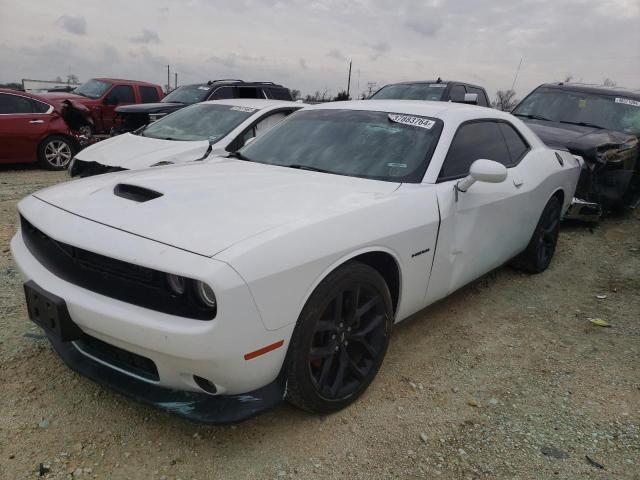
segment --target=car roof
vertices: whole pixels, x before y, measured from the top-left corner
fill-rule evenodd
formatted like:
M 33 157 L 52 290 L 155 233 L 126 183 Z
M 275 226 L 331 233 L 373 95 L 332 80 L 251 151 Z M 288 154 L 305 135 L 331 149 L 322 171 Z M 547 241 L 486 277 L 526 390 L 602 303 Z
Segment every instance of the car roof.
M 0 88 L 0 93 L 5 93 L 24 96 L 40 101 L 40 102 L 50 104 L 50 100 L 43 96 L 37 93 L 33 93 L 20 90 L 9 89 L 5 88 Z
M 224 85 L 231 85 L 254 86 L 258 86 L 276 88 L 280 88 L 284 89 L 287 88 L 282 85 L 267 81 L 251 81 L 247 82 L 239 79 L 219 79 L 206 82 L 192 84 L 180 85 L 183 86 L 204 86 L 212 88 L 217 86 Z
M 623 95 L 635 99 L 640 100 L 640 91 L 627 89 L 619 87 L 608 87 L 599 85 L 595 85 L 576 83 L 555 82 L 557 83 L 548 83 L 540 86 L 537 88 L 552 88 L 556 89 L 590 94 L 603 95 L 607 95 L 611 96 L 616 95 Z
M 454 83 L 481 89 L 484 90 L 484 87 L 467 82 L 454 80 L 441 80 L 440 81 L 436 80 L 427 80 L 407 81 L 392 83 L 384 86 L 397 85 L 401 85 L 422 84 L 439 84 L 446 85 Z
M 270 99 L 255 99 L 249 98 L 243 99 L 234 98 L 230 99 L 224 99 L 201 102 L 201 104 L 216 104 L 236 106 L 246 107 L 256 109 L 264 109 L 274 107 L 290 107 L 301 108 L 308 105 L 298 102 Z
M 148 82 L 142 81 L 115 78 L 99 77 L 95 77 L 97 78 L 93 78 L 93 80 L 113 82 L 118 82 L 134 84 L 147 86 L 158 87 L 159 85 Z
M 395 113 L 414 115 L 458 121 L 485 118 L 492 118 L 513 121 L 514 117 L 509 113 L 489 108 L 466 104 L 451 102 L 412 100 L 372 100 L 364 100 L 337 102 L 332 102 L 308 106 L 307 109 L 321 109 L 325 110 L 334 109 L 341 109 Z

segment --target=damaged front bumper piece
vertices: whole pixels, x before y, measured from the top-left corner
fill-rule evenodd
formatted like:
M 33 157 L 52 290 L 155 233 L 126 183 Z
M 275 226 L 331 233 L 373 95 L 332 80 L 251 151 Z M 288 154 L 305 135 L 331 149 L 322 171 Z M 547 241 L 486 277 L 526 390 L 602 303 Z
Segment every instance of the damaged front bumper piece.
M 154 385 L 137 379 L 99 362 L 89 360 L 73 342 L 64 342 L 47 332 L 47 337 L 60 357 L 71 369 L 95 382 L 134 400 L 187 419 L 194 422 L 218 425 L 238 423 L 258 415 L 279 405 L 284 399 L 286 388 L 286 382 L 284 371 L 270 384 L 248 393 L 233 395 L 212 395 L 204 393 L 174 390 Z
M 602 207 L 599 203 L 587 201 L 576 197 L 574 197 L 564 217 L 565 220 L 573 220 L 585 222 L 598 222 L 602 216 L 603 212 Z

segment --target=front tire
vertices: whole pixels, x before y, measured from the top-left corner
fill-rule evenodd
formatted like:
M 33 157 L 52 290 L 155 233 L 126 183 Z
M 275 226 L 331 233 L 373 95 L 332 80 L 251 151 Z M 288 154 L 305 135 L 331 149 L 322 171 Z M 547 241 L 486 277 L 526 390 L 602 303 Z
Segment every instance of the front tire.
M 553 257 L 556 248 L 560 225 L 562 209 L 562 205 L 557 196 L 553 196 L 548 202 L 542 213 L 533 235 L 525 251 L 516 258 L 513 263 L 513 267 L 532 273 L 540 273 L 547 269 Z
M 366 389 L 376 375 L 384 358 L 389 342 L 393 320 L 393 310 L 390 292 L 384 279 L 376 270 L 362 263 L 353 261 L 338 268 L 320 283 L 308 300 L 299 318 L 292 339 L 288 357 L 288 375 L 287 398 L 293 404 L 312 413 L 327 414 L 344 408 L 355 401 Z
M 52 135 L 40 143 L 38 150 L 38 160 L 41 166 L 50 170 L 63 170 L 67 168 L 76 151 L 75 145 L 71 139 L 60 135 Z

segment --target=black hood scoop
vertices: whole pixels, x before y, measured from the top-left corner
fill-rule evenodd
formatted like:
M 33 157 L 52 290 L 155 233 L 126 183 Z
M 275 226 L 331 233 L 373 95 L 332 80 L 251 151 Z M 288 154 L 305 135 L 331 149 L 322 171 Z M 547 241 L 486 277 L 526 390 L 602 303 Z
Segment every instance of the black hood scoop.
M 116 185 L 114 188 L 114 195 L 130 200 L 141 203 L 163 196 L 163 194 L 159 192 L 139 186 L 121 183 Z

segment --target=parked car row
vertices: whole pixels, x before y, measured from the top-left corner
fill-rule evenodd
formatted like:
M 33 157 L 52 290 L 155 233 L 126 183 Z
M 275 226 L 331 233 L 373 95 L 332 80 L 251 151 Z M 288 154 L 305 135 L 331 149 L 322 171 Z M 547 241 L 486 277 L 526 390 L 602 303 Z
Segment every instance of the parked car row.
M 141 158 L 160 166 L 96 175 L 34 193 L 19 203 L 21 228 L 11 242 L 12 253 L 24 277 L 29 317 L 43 328 L 60 357 L 77 372 L 133 398 L 200 422 L 225 423 L 246 419 L 276 405 L 285 399 L 308 411 L 327 415 L 352 403 L 364 392 L 379 371 L 388 346 L 393 325 L 507 261 L 535 274 L 548 268 L 555 251 L 561 217 L 571 203 L 580 172 L 580 160 L 565 150 L 550 150 L 523 122 L 509 114 L 472 105 L 418 101 L 370 100 L 309 106 L 273 100 L 216 100 L 189 106 L 149 125 L 134 135 L 127 133 L 84 150 L 94 162 L 128 152 L 141 152 L 114 164 L 121 170 Z M 261 107 L 278 109 L 283 114 L 299 109 L 264 133 L 256 136 Z M 243 140 L 244 146 L 223 156 L 204 155 L 221 141 Z M 214 126 L 220 134 L 206 142 L 204 124 Z M 256 139 L 247 143 L 243 130 Z
M 534 274 L 547 270 L 555 252 L 561 219 L 583 202 L 613 205 L 631 195 L 638 168 L 636 127 L 640 102 L 626 92 L 598 96 L 594 89 L 573 90 L 564 85 L 545 85 L 526 98 L 512 114 L 480 106 L 487 93 L 468 83 L 437 81 L 386 85 L 368 100 L 309 105 L 284 100 L 236 98 L 242 83 L 207 85 L 207 93 L 157 120 L 84 149 L 71 161 L 70 174 L 84 178 L 34 193 L 18 204 L 21 226 L 11 243 L 11 251 L 24 278 L 29 317 L 43 328 L 58 354 L 72 369 L 123 394 L 193 420 L 224 424 L 250 418 L 286 400 L 308 411 L 325 415 L 352 404 L 372 383 L 385 357 L 393 325 L 505 263 Z M 557 142 L 539 137 L 564 128 L 576 133 L 573 141 Z M 219 89 L 227 87 L 234 98 L 206 100 Z M 590 119 L 601 114 L 600 124 Z

